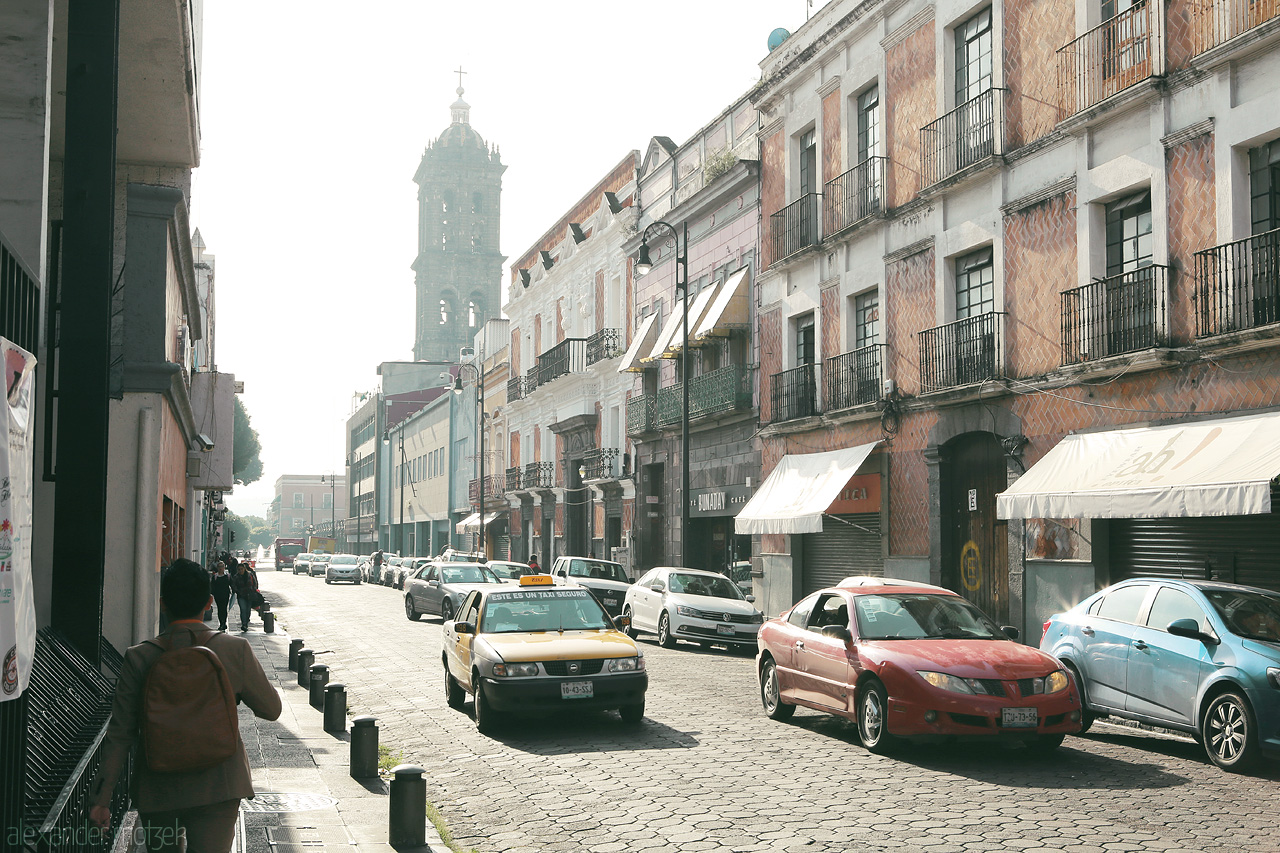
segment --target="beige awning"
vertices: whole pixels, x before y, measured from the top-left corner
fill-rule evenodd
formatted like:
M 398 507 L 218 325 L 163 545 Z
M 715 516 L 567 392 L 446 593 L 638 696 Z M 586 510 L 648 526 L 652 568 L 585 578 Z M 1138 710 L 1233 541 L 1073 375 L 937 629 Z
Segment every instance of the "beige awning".
M 785 455 L 735 518 L 735 533 L 740 534 L 794 534 L 815 533 L 823 531 L 822 517 L 863 463 L 880 442 L 876 441 L 855 447 L 819 453 Z
M 749 322 L 749 268 L 744 267 L 732 273 L 719 288 L 714 300 L 695 330 L 690 328 L 690 344 L 700 344 L 712 337 L 726 337 L 733 328 L 747 329 Z
M 656 338 L 652 347 L 641 359 L 641 363 L 650 363 L 662 357 L 672 336 L 680 334 L 682 313 L 684 309 L 684 300 L 680 300 L 673 305 L 673 310 Z
M 657 314 L 653 313 L 644 318 L 633 336 L 632 341 L 622 359 L 616 372 L 641 372 L 645 367 L 641 362 L 641 354 L 651 351 L 658 332 Z
M 688 318 L 688 332 L 692 343 L 693 333 L 700 323 L 710 307 L 718 289 L 714 284 L 705 288 L 696 295 L 691 303 Z M 678 326 L 668 342 L 661 356 L 663 358 L 674 359 L 679 357 L 683 346 L 683 330 L 682 326 Z
M 1271 513 L 1271 481 L 1280 475 L 1280 412 L 1162 426 L 1122 429 L 1066 436 L 996 499 L 999 518 L 1126 518 L 1226 516 Z

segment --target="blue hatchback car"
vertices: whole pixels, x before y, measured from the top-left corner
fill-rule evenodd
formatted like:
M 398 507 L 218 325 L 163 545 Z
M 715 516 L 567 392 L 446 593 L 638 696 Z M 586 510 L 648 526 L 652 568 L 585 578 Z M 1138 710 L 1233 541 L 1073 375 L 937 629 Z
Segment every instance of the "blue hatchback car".
M 1110 715 L 1192 733 L 1202 742 L 1211 760 L 1224 770 L 1242 770 L 1257 762 L 1262 753 L 1280 754 L 1280 594 L 1256 588 L 1206 581 L 1186 581 L 1151 578 L 1127 580 L 1101 591 L 1046 622 L 1040 648 L 1061 660 L 1077 679 L 1085 711 L 1084 731 L 1095 717 Z

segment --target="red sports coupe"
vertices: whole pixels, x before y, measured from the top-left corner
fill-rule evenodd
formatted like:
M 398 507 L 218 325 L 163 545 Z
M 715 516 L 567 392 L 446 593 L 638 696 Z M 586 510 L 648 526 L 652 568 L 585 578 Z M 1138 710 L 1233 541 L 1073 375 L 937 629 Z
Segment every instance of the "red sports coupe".
M 771 719 L 788 719 L 799 705 L 855 720 L 864 746 L 873 753 L 887 752 L 902 739 L 919 740 L 983 737 L 1022 742 L 1033 748 L 1051 750 L 1060 745 L 1066 734 L 1080 731 L 1081 705 L 1077 686 L 1056 658 L 1015 641 L 1017 629 L 1000 627 L 965 599 L 941 587 L 875 578 L 846 578 L 839 586 L 814 593 L 762 627 L 758 639 L 757 665 L 763 708 Z

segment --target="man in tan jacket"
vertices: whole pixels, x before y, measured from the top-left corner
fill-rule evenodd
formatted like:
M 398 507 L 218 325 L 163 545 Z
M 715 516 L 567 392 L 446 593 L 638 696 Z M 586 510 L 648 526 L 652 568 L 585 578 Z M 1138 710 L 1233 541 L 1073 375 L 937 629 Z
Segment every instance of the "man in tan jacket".
M 110 798 L 135 741 L 139 746 L 133 766 L 132 800 L 138 811 L 148 853 L 179 850 L 179 839 L 185 836 L 187 853 L 228 853 L 232 844 L 240 799 L 254 796 L 248 758 L 237 729 L 235 753 L 222 764 L 200 771 L 163 773 L 150 770 L 140 735 L 143 693 L 148 669 L 163 652 L 150 642 L 128 648 L 115 694 L 102 763 L 92 791 L 90 820 L 103 829 L 110 824 Z M 212 602 L 209 574 L 195 562 L 179 558 L 164 572 L 161 582 L 161 606 L 171 621 L 166 632 L 173 646 L 203 645 L 216 653 L 229 678 L 234 694 L 260 718 L 274 721 L 281 714 L 282 702 L 246 639 L 209 630 L 200 617 Z

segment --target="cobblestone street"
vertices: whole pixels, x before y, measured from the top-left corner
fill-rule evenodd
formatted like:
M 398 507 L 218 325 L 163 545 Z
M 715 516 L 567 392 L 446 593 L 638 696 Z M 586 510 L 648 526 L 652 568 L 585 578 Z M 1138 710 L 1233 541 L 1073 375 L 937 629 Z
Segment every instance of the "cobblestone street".
M 428 798 L 439 808 L 460 847 L 482 853 L 568 851 L 934 851 L 1163 851 L 1256 853 L 1280 850 L 1280 771 L 1273 766 L 1255 776 L 1237 776 L 1218 771 L 1192 741 L 1101 723 L 1085 737 L 1072 737 L 1050 758 L 980 745 L 907 748 L 892 758 L 872 756 L 861 747 L 853 724 L 801 709 L 790 723 L 769 722 L 759 708 L 752 656 L 684 645 L 668 651 L 643 638 L 650 678 L 645 722 L 638 729 L 625 727 L 612 712 L 509 721 L 494 739 L 478 734 L 469 712 L 450 711 L 444 700 L 439 618 L 410 622 L 404 617 L 402 592 L 375 586 L 326 585 L 318 578 L 263 571 L 260 581 L 285 629 L 310 647 L 348 689 L 350 715 L 373 714 L 379 719 L 382 743 L 427 770 Z

